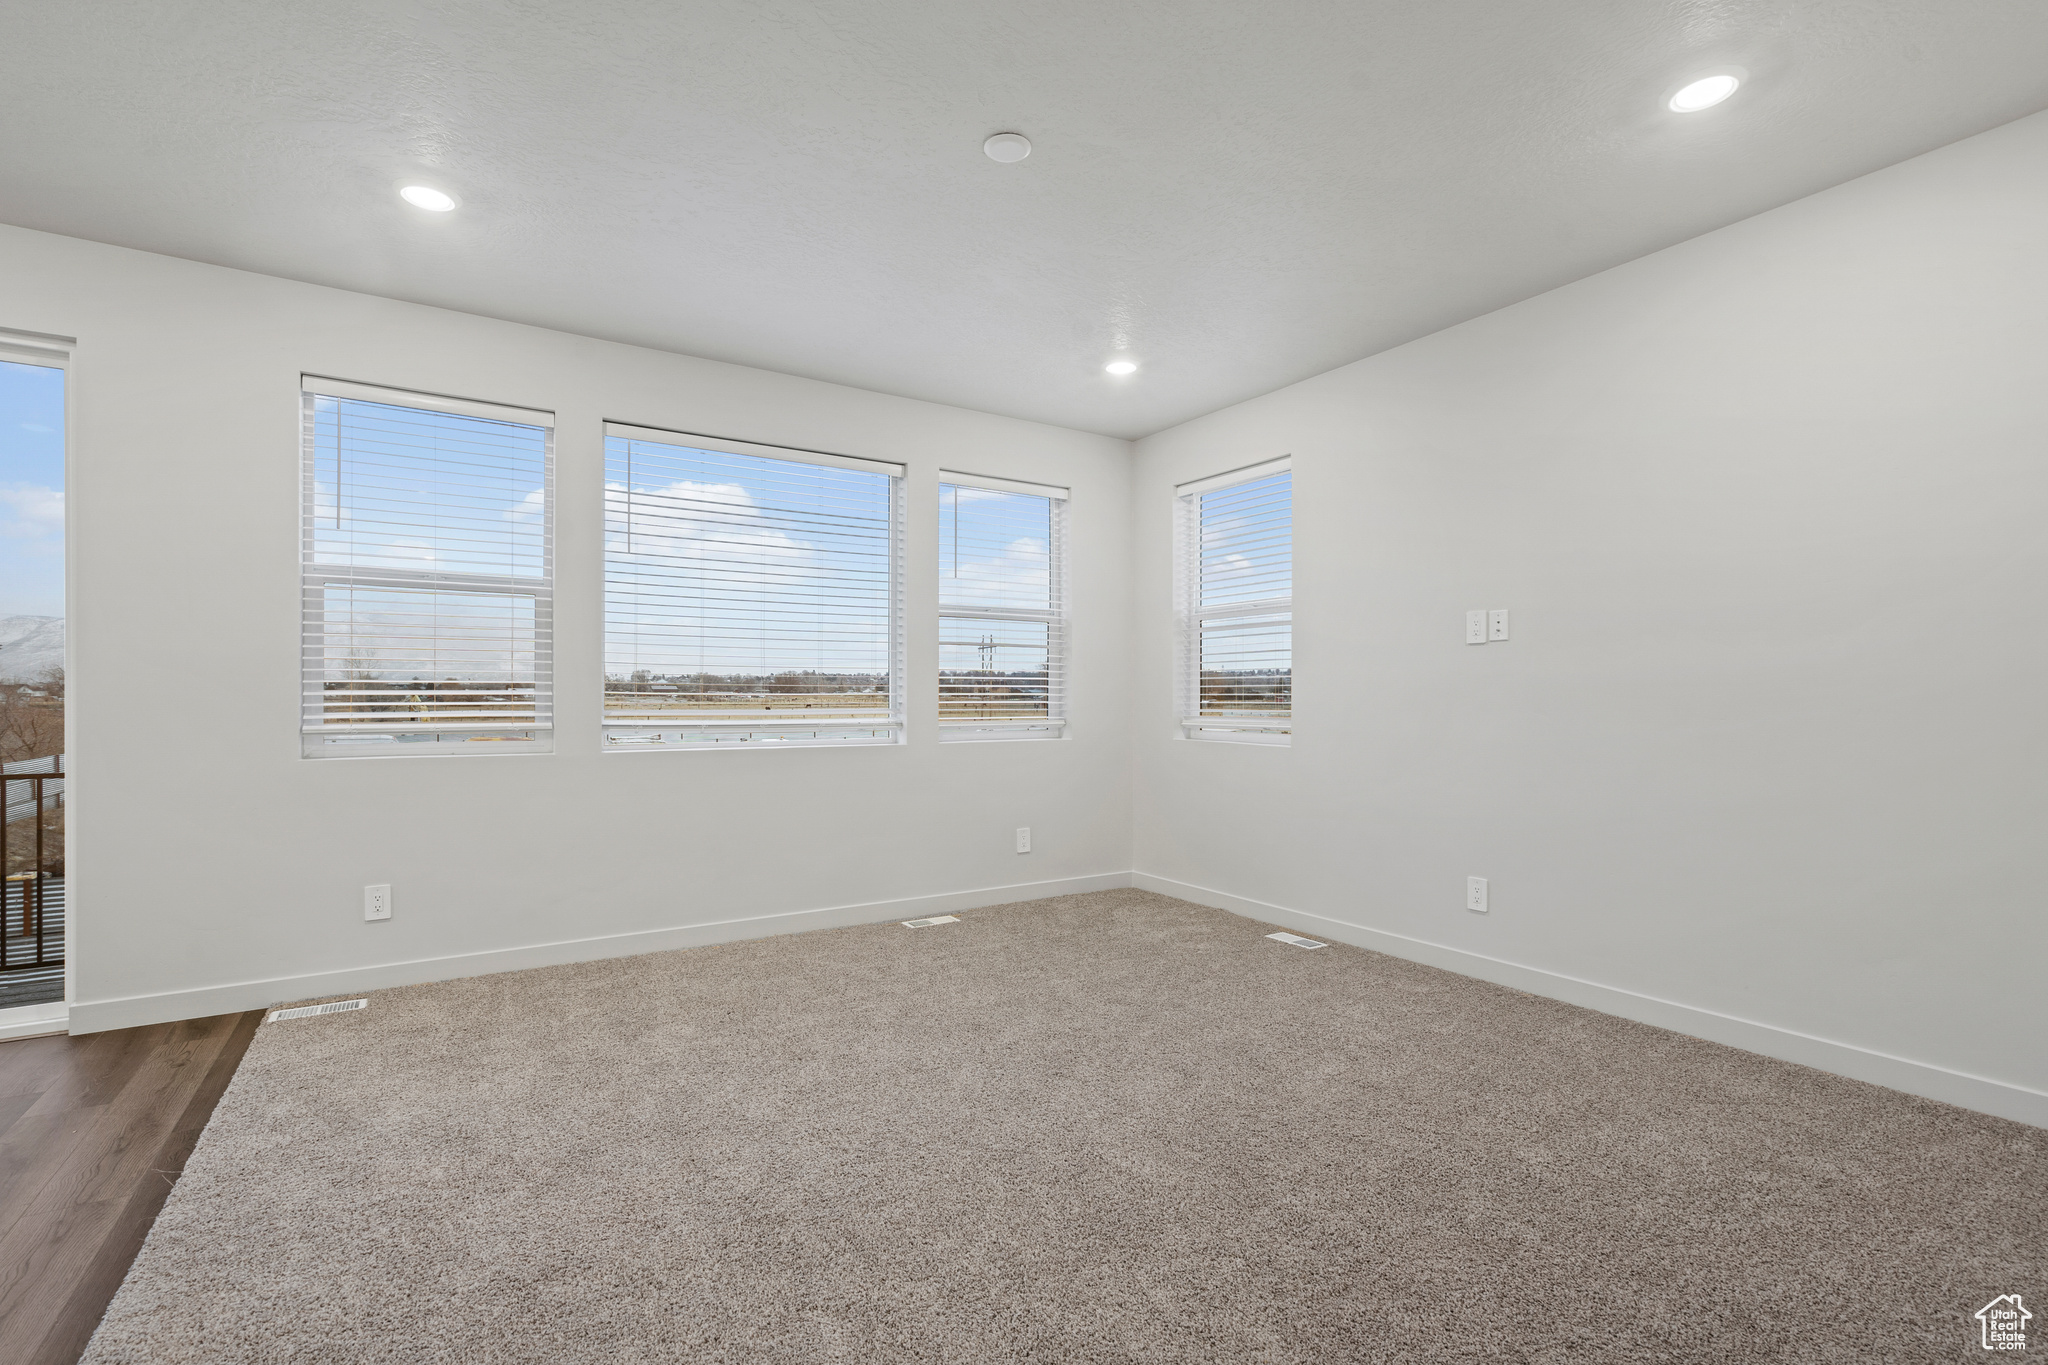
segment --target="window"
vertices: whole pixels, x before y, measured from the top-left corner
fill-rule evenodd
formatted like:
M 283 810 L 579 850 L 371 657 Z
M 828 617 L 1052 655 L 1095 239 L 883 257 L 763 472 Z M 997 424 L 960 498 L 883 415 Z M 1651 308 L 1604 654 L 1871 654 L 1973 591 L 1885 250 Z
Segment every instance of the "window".
M 1286 744 L 1291 736 L 1291 568 L 1292 524 L 1290 464 L 1285 458 L 1180 486 L 1177 591 L 1181 629 L 1181 721 L 1186 737 Z
M 71 339 L 0 329 L 0 766 L 4 819 L 0 819 L 0 887 L 0 1007 L 62 1005 L 66 995 L 66 739 L 65 560 L 66 390 Z
M 546 751 L 552 743 L 552 414 L 308 378 L 303 391 L 302 589 L 302 728 L 307 756 Z
M 607 748 L 635 748 L 896 743 L 902 738 L 900 465 L 609 424 L 606 428 L 606 578 L 605 728 Z
M 1058 738 L 1065 722 L 1065 630 L 1062 571 L 1066 489 L 943 472 L 939 508 L 940 612 L 939 720 L 941 740 Z

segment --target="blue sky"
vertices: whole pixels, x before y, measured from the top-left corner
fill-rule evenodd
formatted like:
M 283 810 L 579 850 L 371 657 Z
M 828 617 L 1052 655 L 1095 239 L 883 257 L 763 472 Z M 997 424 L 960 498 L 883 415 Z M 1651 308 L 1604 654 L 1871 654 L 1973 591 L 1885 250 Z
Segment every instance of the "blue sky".
M 63 370 L 0 360 L 0 615 L 63 616 L 63 487 L 64 483 Z
M 887 474 L 613 436 L 607 440 L 607 675 L 624 678 L 641 669 L 657 675 L 718 674 L 752 676 L 788 670 L 875 675 L 891 668 L 891 504 L 897 494 Z M 941 499 L 942 598 L 950 606 L 1048 608 L 1049 499 L 948 485 Z M 1045 668 L 1046 628 L 1042 623 L 980 623 L 968 628 L 944 667 L 979 668 L 983 636 L 994 634 L 1001 667 Z
M 891 668 L 891 478 L 881 473 L 610 436 L 607 441 L 607 674 L 623 677 L 642 669 L 661 675 L 704 672 L 750 676 L 783 671 L 883 674 Z
M 547 432 L 537 427 L 371 402 L 315 397 L 313 554 L 320 565 L 538 578 L 545 570 L 545 493 Z M 536 627 L 535 598 L 520 594 L 369 585 L 335 586 L 326 590 L 321 627 L 330 676 L 484 681 L 533 679 Z

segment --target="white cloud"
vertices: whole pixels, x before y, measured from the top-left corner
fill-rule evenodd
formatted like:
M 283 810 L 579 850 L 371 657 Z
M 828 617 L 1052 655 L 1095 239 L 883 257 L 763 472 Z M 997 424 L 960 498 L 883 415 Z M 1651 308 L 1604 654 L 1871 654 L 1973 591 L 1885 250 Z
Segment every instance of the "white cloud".
M 64 525 L 64 495 L 62 490 L 41 486 L 24 484 L 0 488 L 0 535 L 23 538 L 35 538 L 62 534 Z
M 322 529 L 332 529 L 334 523 L 349 520 L 347 510 L 338 506 L 335 488 L 331 483 L 316 481 L 314 488 L 314 514 L 316 525 Z
M 391 538 L 374 545 L 375 559 L 382 561 L 397 561 L 405 565 L 425 568 L 440 564 L 442 558 L 432 542 L 414 538 Z M 363 547 L 358 547 L 359 555 Z
M 880 671 L 888 667 L 888 603 L 867 556 L 880 552 L 880 543 L 855 549 L 834 544 L 829 533 L 816 542 L 802 537 L 806 519 L 798 509 L 760 506 L 740 483 L 683 481 L 631 489 L 630 545 L 626 485 L 607 483 L 606 553 L 631 565 L 625 593 L 608 605 L 608 672 L 622 676 L 639 667 L 663 674 L 702 670 L 751 672 L 809 668 L 849 672 Z M 837 599 L 838 620 L 828 638 L 812 638 L 801 623 L 822 588 Z M 717 601 L 705 605 L 698 594 L 714 589 Z M 655 585 L 643 599 L 632 585 Z M 752 630 L 736 624 L 753 615 Z
M 1011 539 L 996 553 L 977 556 L 964 555 L 946 565 L 941 589 L 944 600 L 957 605 L 1044 607 L 1049 579 L 1046 542 L 1040 537 L 1027 536 Z
M 811 546 L 766 523 L 748 490 L 738 484 L 679 481 L 657 488 L 632 489 L 633 516 L 630 531 L 631 554 L 690 560 L 737 561 L 790 566 L 811 558 Z M 607 551 L 620 554 L 628 553 L 627 490 L 624 484 L 607 484 Z M 704 573 L 712 581 L 751 581 L 751 575 L 737 566 L 729 571 Z

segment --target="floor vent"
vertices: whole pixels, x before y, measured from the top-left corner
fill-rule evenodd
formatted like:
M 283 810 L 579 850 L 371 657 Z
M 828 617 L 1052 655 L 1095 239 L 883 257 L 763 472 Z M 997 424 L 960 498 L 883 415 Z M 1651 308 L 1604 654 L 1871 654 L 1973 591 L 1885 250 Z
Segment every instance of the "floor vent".
M 958 922 L 959 917 L 951 915 L 943 915 L 902 922 L 903 926 L 914 929 L 934 926 L 944 924 Z
M 368 999 L 355 999 L 274 1011 L 270 1013 L 266 1022 L 271 1022 L 360 1010 L 366 1008 Z
M 1312 949 L 1328 946 L 1322 942 L 1282 932 L 1277 932 L 1265 936 L 1272 939 L 1298 947 Z

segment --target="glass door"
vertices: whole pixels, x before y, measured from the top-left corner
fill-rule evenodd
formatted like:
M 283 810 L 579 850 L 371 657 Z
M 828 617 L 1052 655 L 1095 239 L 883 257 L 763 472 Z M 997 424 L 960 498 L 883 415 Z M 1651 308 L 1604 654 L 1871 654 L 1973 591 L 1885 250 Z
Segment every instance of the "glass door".
M 4 823 L 0 823 L 0 863 L 4 863 L 4 896 L 0 896 L 0 1013 L 64 1000 L 65 924 L 65 655 L 64 580 L 65 370 L 58 365 L 0 359 L 0 786 L 4 786 Z

